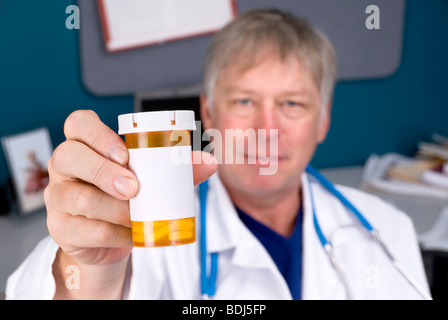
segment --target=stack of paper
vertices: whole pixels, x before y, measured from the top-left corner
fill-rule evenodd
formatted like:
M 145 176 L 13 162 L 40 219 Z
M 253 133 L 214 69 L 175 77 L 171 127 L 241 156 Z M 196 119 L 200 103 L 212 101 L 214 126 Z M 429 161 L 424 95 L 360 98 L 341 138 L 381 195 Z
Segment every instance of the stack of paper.
M 433 135 L 433 143 L 419 143 L 419 153 L 412 158 L 393 153 L 390 153 L 382 156 L 374 155 L 369 157 L 364 167 L 362 179 L 362 186 L 366 188 L 371 188 L 387 192 L 413 196 L 420 196 L 441 199 L 448 199 L 448 139 L 438 135 Z

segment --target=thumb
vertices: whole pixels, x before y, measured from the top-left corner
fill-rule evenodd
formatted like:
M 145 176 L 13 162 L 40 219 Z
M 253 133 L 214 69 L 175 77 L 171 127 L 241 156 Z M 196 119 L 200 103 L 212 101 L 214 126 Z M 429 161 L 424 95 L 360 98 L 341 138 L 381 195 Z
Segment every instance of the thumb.
M 192 154 L 193 169 L 193 173 L 194 185 L 199 184 L 207 179 L 217 171 L 218 165 L 216 158 L 211 154 L 206 152 L 198 151 L 193 151 Z

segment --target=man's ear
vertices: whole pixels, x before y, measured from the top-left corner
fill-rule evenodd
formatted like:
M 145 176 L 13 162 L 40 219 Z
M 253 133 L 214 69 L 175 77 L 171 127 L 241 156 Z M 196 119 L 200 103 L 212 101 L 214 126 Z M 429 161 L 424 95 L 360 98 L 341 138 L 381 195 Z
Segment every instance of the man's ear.
M 324 114 L 322 116 L 323 118 L 319 120 L 321 121 L 319 130 L 318 135 L 318 143 L 321 144 L 326 138 L 330 127 L 331 121 L 331 113 L 332 105 L 331 103 L 323 110 Z
M 202 126 L 204 130 L 211 128 L 212 119 L 211 110 L 212 106 L 210 104 L 209 106 L 209 101 L 208 97 L 204 94 L 200 94 L 200 115 L 202 123 Z

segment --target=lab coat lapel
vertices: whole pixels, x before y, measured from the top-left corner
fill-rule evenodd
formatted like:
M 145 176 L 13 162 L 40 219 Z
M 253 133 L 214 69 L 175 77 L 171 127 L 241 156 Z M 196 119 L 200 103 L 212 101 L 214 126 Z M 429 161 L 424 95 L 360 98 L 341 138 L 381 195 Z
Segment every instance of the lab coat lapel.
M 236 249 L 232 261 L 235 265 L 248 266 L 260 268 L 265 267 L 271 267 L 274 265 L 272 260 L 267 252 L 252 233 L 248 230 L 244 224 L 239 218 L 235 208 L 225 188 L 217 174 L 210 178 L 207 208 L 207 235 L 209 235 L 207 242 L 207 253 L 224 251 L 230 249 Z
M 224 187 L 218 176 L 217 172 L 211 177 L 209 179 L 209 189 L 207 195 L 207 222 L 206 227 L 207 237 L 207 253 L 220 252 L 233 248 L 237 245 L 238 237 L 237 229 L 240 223 L 239 219 L 236 215 L 235 209 L 233 204 L 228 196 Z
M 222 252 L 227 250 L 234 249 L 233 256 L 231 262 L 234 266 L 252 269 L 263 269 L 266 276 L 263 280 L 270 283 L 272 291 L 267 294 L 276 299 L 291 299 L 291 295 L 288 287 L 286 283 L 269 254 L 264 247 L 248 229 L 239 218 L 235 208 L 217 173 L 209 179 L 209 192 L 207 208 L 207 236 L 207 253 Z
M 311 200 L 309 192 L 309 181 L 305 172 L 302 176 L 302 181 L 303 211 L 304 215 L 303 220 L 302 265 L 302 299 L 346 299 L 346 293 L 321 244 L 318 237 L 314 226 Z M 318 185 L 312 184 L 316 214 L 324 233 L 330 229 L 323 227 L 333 224 L 334 219 L 330 216 L 336 214 L 336 208 L 330 194 L 325 191 Z

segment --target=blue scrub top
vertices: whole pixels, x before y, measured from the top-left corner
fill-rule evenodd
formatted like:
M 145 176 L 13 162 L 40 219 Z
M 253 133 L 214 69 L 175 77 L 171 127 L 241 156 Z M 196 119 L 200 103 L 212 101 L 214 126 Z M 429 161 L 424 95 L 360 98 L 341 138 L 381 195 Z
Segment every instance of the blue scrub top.
M 289 237 L 284 237 L 268 227 L 249 216 L 249 215 L 238 208 L 236 209 L 241 220 L 263 245 L 269 253 L 289 286 L 293 299 L 297 300 L 301 300 L 301 280 L 302 258 L 302 208 L 300 207 L 293 232 Z

